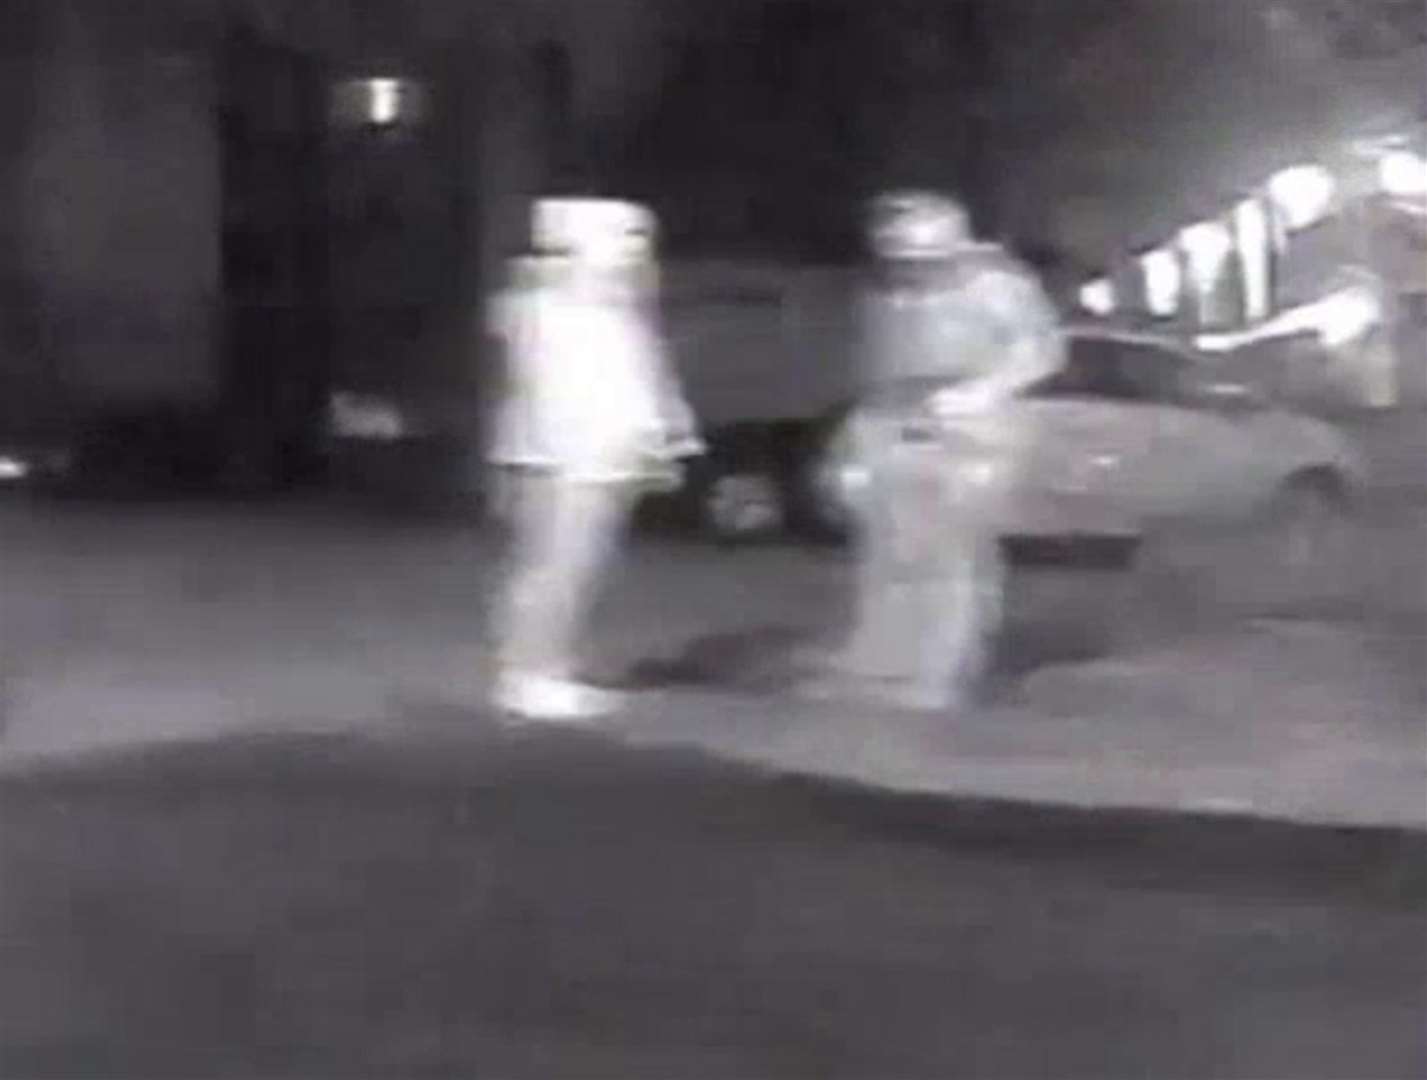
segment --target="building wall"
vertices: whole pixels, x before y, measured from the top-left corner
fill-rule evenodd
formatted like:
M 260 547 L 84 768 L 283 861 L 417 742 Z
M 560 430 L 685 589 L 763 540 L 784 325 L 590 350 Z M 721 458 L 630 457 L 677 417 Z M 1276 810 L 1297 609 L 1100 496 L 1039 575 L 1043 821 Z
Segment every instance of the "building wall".
M 39 348 L 40 328 L 36 315 L 35 284 L 19 256 L 24 235 L 24 156 L 35 117 L 36 68 L 34 51 L 39 29 L 39 11 L 34 3 L 16 3 L 7 13 L 5 33 L 0 39 L 0 433 L 22 434 L 25 430 L 45 426 L 49 418 L 37 415 L 44 410 L 48 378 Z
M 421 331 L 412 340 L 382 342 L 381 355 L 356 357 L 362 319 L 339 320 L 351 333 L 336 345 L 379 371 L 377 381 L 422 401 L 446 427 L 471 426 L 478 386 L 489 380 L 492 356 L 481 327 L 482 297 L 500 276 L 501 260 L 523 242 L 528 198 L 542 182 L 527 51 L 538 35 L 490 5 L 442 4 L 446 19 L 370 20 L 370 5 L 232 4 L 115 5 L 99 0 L 15 0 L 0 49 L 0 82 L 8 121 L 0 132 L 0 191 L 7 211 L 0 216 L 4 399 L 32 417 L 40 411 L 40 382 L 52 401 L 75 405 L 77 414 L 170 404 L 189 409 L 210 405 L 227 387 L 224 320 L 222 143 L 218 127 L 219 47 L 224 17 L 247 21 L 261 37 L 317 59 L 332 76 L 407 72 L 432 83 L 443 99 L 435 153 L 362 162 L 347 177 L 382 182 L 399 203 L 416 205 L 417 234 L 395 245 L 364 242 L 360 252 L 338 260 L 335 291 L 324 299 L 347 312 L 387 304 L 394 289 L 423 310 Z M 25 361 L 37 370 L 22 388 L 16 382 Z M 443 204 L 444 215 L 418 212 L 430 203 Z
M 43 346 L 61 382 L 82 401 L 160 398 L 178 402 L 199 402 L 216 390 L 214 333 L 218 286 L 218 181 L 212 52 L 203 24 L 167 24 L 145 8 L 116 8 L 91 0 L 44 4 L 36 42 L 32 122 L 20 157 L 17 198 L 21 271 L 32 287 L 42 329 Z

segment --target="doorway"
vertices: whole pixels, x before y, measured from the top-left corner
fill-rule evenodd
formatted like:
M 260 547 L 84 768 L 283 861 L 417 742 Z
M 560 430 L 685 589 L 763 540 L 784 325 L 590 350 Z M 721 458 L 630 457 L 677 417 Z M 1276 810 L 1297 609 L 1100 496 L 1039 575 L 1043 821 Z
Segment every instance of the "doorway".
M 225 394 L 222 420 L 235 473 L 247 483 L 282 487 L 306 480 L 320 471 L 323 418 L 331 379 L 327 249 L 328 215 L 323 194 L 324 73 L 318 59 L 264 39 L 250 27 L 233 24 L 225 33 L 220 56 L 219 109 L 222 197 L 221 255 Z

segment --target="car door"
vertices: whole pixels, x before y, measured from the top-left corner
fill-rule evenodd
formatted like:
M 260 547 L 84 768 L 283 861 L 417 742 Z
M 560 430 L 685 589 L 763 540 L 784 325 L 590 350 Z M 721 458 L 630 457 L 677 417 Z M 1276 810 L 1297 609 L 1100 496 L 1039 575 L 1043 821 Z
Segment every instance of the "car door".
M 1024 482 L 1026 496 L 1069 523 L 1076 531 L 1136 529 L 1157 511 L 1165 496 L 1156 482 L 1166 463 L 1160 447 L 1159 406 L 1147 399 L 1143 385 L 1127 374 L 1127 345 L 1112 338 L 1071 337 L 1065 368 L 1029 392 L 1025 404 L 1033 446 Z
M 1212 521 L 1240 516 L 1252 502 L 1254 493 L 1263 489 L 1268 461 L 1260 451 L 1259 428 L 1255 418 L 1261 413 L 1251 396 L 1231 393 L 1235 384 L 1224 382 L 1207 364 L 1167 347 L 1139 346 L 1129 361 L 1155 428 L 1152 452 L 1144 468 L 1145 482 L 1153 488 L 1153 513 L 1160 519 Z

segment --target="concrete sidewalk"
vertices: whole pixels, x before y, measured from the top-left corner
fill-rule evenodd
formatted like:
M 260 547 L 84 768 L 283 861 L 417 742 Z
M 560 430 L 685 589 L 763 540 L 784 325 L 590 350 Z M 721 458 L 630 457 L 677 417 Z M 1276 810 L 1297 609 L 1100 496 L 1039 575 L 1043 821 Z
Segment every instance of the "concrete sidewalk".
M 1242 620 L 1143 643 L 1111 659 L 1076 658 L 1074 623 L 1105 579 L 1021 579 L 1011 600 L 1013 651 L 1038 653 L 1038 667 L 1011 682 L 1002 698 L 968 715 L 931 722 L 800 705 L 788 691 L 790 650 L 836 617 L 848 567 L 837 557 L 787 548 L 728 552 L 662 543 L 638 544 L 601 613 L 592 660 L 605 671 L 645 670 L 647 689 L 611 734 L 639 745 L 684 745 L 761 768 L 838 777 L 881 788 L 1050 803 L 1253 815 L 1301 821 L 1427 827 L 1425 604 L 1400 585 L 1419 535 L 1396 540 L 1399 565 L 1376 558 L 1378 597 L 1365 609 L 1320 620 Z M 443 738 L 494 723 L 482 705 L 484 598 L 493 568 L 493 546 L 467 526 L 365 521 L 334 514 L 219 510 L 6 509 L 2 516 L 6 573 L 0 588 L 4 675 L 0 769 L 28 769 L 48 758 L 164 740 L 199 740 L 250 732 L 353 731 L 381 739 Z
M 693 744 L 754 765 L 848 780 L 905 793 L 942 794 L 1091 807 L 1234 815 L 1333 825 L 1427 828 L 1427 743 L 1420 720 L 1424 699 L 1420 695 L 1414 716 L 1409 687 L 1358 633 L 1329 625 L 1265 621 L 1227 634 L 1201 638 L 1133 657 L 1051 665 L 1030 675 L 1003 701 L 964 716 L 931 721 L 834 707 L 813 709 L 794 701 L 749 695 L 732 699 L 686 690 L 686 701 L 671 700 L 632 719 L 625 728 L 636 742 L 650 745 Z

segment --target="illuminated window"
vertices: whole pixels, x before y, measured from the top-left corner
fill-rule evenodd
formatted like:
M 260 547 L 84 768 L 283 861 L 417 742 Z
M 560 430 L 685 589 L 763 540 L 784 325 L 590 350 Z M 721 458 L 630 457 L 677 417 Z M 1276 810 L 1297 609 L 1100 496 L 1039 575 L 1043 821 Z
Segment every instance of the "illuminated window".
M 1427 160 L 1407 150 L 1395 150 L 1384 155 L 1379 161 L 1379 178 L 1382 190 L 1393 197 L 1406 198 L 1427 196 Z
M 1254 322 L 1268 317 L 1271 305 L 1271 227 L 1266 210 L 1260 200 L 1251 198 L 1240 202 L 1233 211 L 1235 239 L 1243 275 L 1244 295 L 1244 313 L 1247 321 Z
M 1215 265 L 1226 257 L 1232 250 L 1233 244 L 1229 229 L 1224 223 L 1217 221 L 1208 221 L 1185 227 L 1180 234 L 1180 241 L 1191 260 L 1208 265 Z
M 1146 301 L 1151 314 L 1164 317 L 1171 316 L 1178 312 L 1182 280 L 1180 262 L 1175 252 L 1168 248 L 1160 248 L 1145 254 L 1140 260 L 1144 275 Z
M 1314 165 L 1303 165 L 1284 169 L 1273 176 L 1268 183 L 1269 194 L 1280 214 L 1284 225 L 1290 232 L 1310 227 L 1323 219 L 1330 209 L 1336 190 L 1336 183 L 1332 175 L 1324 168 Z
M 1222 283 L 1227 260 L 1234 250 L 1232 231 L 1221 221 L 1206 221 L 1185 227 L 1179 234 L 1179 245 L 1185 254 L 1200 321 L 1206 322 L 1215 319 L 1216 291 Z
M 1082 308 L 1096 315 L 1103 316 L 1110 314 L 1116 310 L 1117 300 L 1113 284 L 1108 279 L 1102 278 L 1088 282 L 1080 288 L 1078 299 Z
M 1191 272 L 1195 279 L 1196 285 L 1202 288 L 1211 288 L 1224 261 L 1233 250 L 1233 239 L 1229 228 L 1221 222 L 1214 221 L 1194 224 L 1183 229 L 1179 236 L 1179 241 L 1188 258 Z

